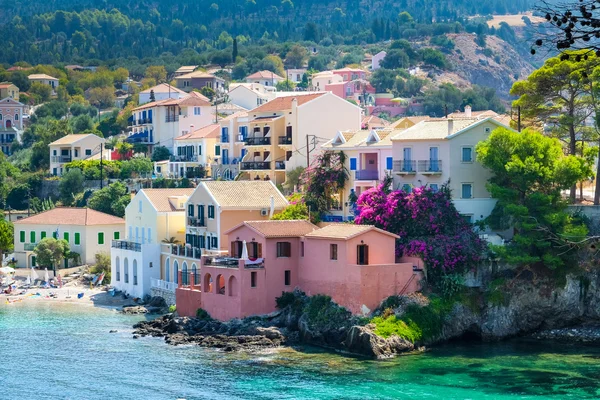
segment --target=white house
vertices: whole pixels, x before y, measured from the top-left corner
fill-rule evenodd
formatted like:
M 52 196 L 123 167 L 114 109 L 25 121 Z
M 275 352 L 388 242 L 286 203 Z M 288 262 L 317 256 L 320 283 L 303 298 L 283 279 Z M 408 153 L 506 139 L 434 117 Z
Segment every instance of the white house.
M 187 93 L 167 83 L 163 83 L 140 92 L 139 95 L 139 105 L 145 104 L 151 101 L 152 92 L 154 95 L 154 101 L 158 101 L 170 99 L 180 99 L 188 95 Z
M 288 80 L 289 80 L 297 84 L 301 82 L 303 77 L 307 70 L 306 68 L 298 68 L 294 69 L 287 69 L 286 72 Z
M 179 188 L 177 189 L 142 189 L 135 195 L 125 211 L 125 228 L 126 240 L 114 240 L 111 245 L 111 285 L 135 297 L 142 297 L 150 293 L 153 280 L 160 280 L 160 257 L 162 241 L 176 240 L 183 241 L 185 228 L 185 204 L 194 189 Z
M 256 83 L 261 84 L 265 86 L 269 86 L 273 87 L 277 85 L 277 83 L 284 81 L 286 79 L 271 71 L 263 70 L 264 71 L 259 71 L 252 74 L 246 77 L 245 80 L 248 83 Z
M 321 90 L 325 90 L 326 85 L 343 82 L 342 76 L 335 74 L 331 71 L 324 71 L 311 75 L 311 83 L 310 85 L 312 89 L 317 91 Z
M 372 71 L 374 71 L 380 68 L 380 64 L 387 54 L 385 51 L 380 51 L 380 52 L 374 55 L 373 56 L 371 62 L 371 67 Z
M 275 98 L 275 92 L 272 90 L 267 90 L 266 87 L 261 84 L 253 83 L 243 83 L 241 84 L 231 84 L 228 96 L 231 103 L 247 109 L 253 109 Z
M 28 78 L 31 83 L 39 83 L 44 84 L 50 86 L 53 90 L 54 92 L 59 85 L 59 79 L 53 77 L 46 74 L 32 74 L 28 76 Z
M 65 164 L 75 160 L 84 160 L 99 154 L 102 150 L 101 145 L 105 144 L 105 139 L 93 134 L 69 134 L 49 144 L 50 160 L 50 174 L 57 176 L 61 176 L 65 171 Z M 110 159 L 110 151 L 104 150 L 101 155 L 103 159 Z
M 79 253 L 82 263 L 93 265 L 95 261 L 95 255 L 100 252 L 110 253 L 110 246 L 111 240 L 119 240 L 125 233 L 125 219 L 86 208 L 59 207 L 29 217 L 20 219 L 14 222 L 14 252 L 18 267 L 29 268 L 37 265 L 35 255 L 33 251 L 38 242 L 47 237 L 52 237 L 66 240 L 69 244 L 71 251 Z M 64 260 L 64 265 L 56 267 L 66 267 L 68 260 Z

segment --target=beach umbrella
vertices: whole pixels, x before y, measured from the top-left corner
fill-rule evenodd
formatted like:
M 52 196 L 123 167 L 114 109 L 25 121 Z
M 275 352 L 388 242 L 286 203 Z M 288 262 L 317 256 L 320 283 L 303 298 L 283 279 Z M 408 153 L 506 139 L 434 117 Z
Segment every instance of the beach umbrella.
M 249 259 L 247 245 L 246 241 L 244 239 L 242 249 L 241 259 L 246 260 L 248 260 Z
M 14 274 L 16 270 L 10 267 L 7 266 L 5 267 L 0 268 L 0 274 L 5 275 Z
M 50 279 L 49 278 L 49 273 L 47 268 L 45 268 L 44 277 L 45 282 L 47 282 L 48 283 Z
M 26 280 L 26 284 L 29 285 L 31 285 L 32 281 L 31 283 L 31 277 L 29 276 L 27 276 Z
M 39 279 L 39 278 L 36 272 L 32 266 L 31 271 L 31 275 L 30 273 L 31 281 L 34 282 L 38 279 Z

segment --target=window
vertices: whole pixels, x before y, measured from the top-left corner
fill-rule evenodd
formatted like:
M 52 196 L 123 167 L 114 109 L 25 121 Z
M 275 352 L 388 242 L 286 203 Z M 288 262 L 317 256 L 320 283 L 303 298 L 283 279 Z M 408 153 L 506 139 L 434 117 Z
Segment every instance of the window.
M 330 260 L 337 260 L 338 258 L 338 245 L 336 244 L 330 244 Z
M 437 184 L 429 184 L 430 187 L 433 192 L 437 192 L 439 189 L 439 185 Z
M 463 183 L 462 186 L 461 194 L 462 194 L 461 198 L 466 199 L 471 199 L 472 197 L 472 184 L 468 183 Z
M 198 115 L 197 116 L 201 115 L 201 107 L 194 107 L 194 115 Z
M 284 285 L 286 286 L 290 286 L 291 284 L 291 270 L 285 270 L 284 273 Z
M 91 156 L 92 152 L 92 150 L 90 149 L 85 149 L 85 155 L 87 156 Z
M 64 232 L 63 235 L 63 239 L 68 242 L 69 242 L 69 232 Z
M 209 205 L 208 208 L 208 218 L 210 219 L 214 219 L 215 215 L 215 209 L 214 205 Z
M 213 238 L 212 236 L 211 242 L 212 240 L 211 247 L 213 248 L 217 248 L 218 246 L 218 239 L 215 235 Z
M 74 235 L 74 244 L 76 245 L 80 245 L 80 233 L 76 232 Z
M 46 232 L 44 231 L 42 231 L 40 236 L 42 240 L 43 239 L 46 238 Z
M 357 246 L 357 264 L 360 265 L 368 265 L 368 246 L 364 244 L 362 244 Z
M 289 242 L 278 242 L 276 243 L 277 251 L 277 256 L 278 258 L 287 257 L 291 257 L 291 243 Z
M 304 241 L 301 241 L 300 244 L 300 249 L 301 257 L 304 257 Z
M 117 231 L 113 233 L 113 239 L 115 240 L 119 240 L 120 238 L 120 232 Z
M 17 114 L 16 113 L 14 117 L 15 121 L 19 120 L 19 115 Z M 488 127 L 487 129 L 489 129 Z
M 469 214 L 461 214 L 461 216 L 467 223 L 471 223 L 473 222 L 472 219 L 473 216 Z
M 138 203 L 138 212 L 141 213 L 142 213 L 143 208 L 143 204 L 141 200 Z
M 99 232 L 98 235 L 98 243 L 99 245 L 103 245 L 104 243 L 104 234 L 103 232 Z
M 36 243 L 36 236 L 35 231 L 31 231 L 30 234 L 30 243 Z
M 202 147 L 200 144 L 198 147 L 198 155 L 202 155 Z
M 58 239 L 58 230 L 56 231 L 54 231 L 52 235 L 52 236 L 54 239 Z
M 215 145 L 215 156 L 220 156 L 221 152 L 221 150 L 220 145 Z
M 350 158 L 350 170 L 352 171 L 356 171 L 357 169 L 357 159 L 355 158 Z
M 188 216 L 193 217 L 194 215 L 194 208 L 193 204 L 189 204 L 188 207 Z
M 251 271 L 251 287 L 257 287 L 257 272 L 253 271 L 252 273 Z
M 412 185 L 410 184 L 403 184 L 402 186 L 402 190 L 407 193 L 411 193 L 412 191 Z
M 388 170 L 392 170 L 393 168 L 393 158 L 391 157 L 386 157 L 386 169 Z
M 25 243 L 25 239 L 26 235 L 25 231 L 20 231 L 20 243 Z
M 471 147 L 463 147 L 462 150 L 462 154 L 461 161 L 467 163 L 473 162 L 473 148 Z

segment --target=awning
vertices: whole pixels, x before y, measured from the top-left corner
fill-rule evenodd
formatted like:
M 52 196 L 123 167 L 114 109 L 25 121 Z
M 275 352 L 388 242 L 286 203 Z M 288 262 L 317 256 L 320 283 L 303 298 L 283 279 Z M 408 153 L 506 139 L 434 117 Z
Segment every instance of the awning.
M 145 142 L 147 142 L 148 136 L 148 131 L 143 131 L 145 132 L 140 132 L 132 135 L 127 138 L 126 141 L 130 143 Z

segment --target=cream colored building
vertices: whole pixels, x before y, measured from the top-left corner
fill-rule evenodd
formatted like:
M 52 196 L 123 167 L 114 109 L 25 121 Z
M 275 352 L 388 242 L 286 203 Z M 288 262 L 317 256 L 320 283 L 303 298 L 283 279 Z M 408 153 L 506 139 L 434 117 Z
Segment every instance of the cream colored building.
M 167 83 L 163 83 L 142 91 L 138 94 L 139 96 L 138 104 L 141 105 L 151 102 L 152 93 L 154 96 L 154 101 L 160 101 L 170 99 L 179 99 L 187 96 L 187 93 Z
M 3 99 L 9 97 L 15 100 L 15 101 L 19 101 L 19 96 L 20 92 L 19 88 L 15 85 L 9 82 L 3 82 L 1 83 L 0 84 L 0 99 Z
M 199 176 L 200 170 L 200 166 L 205 169 L 206 176 L 210 176 L 210 166 L 216 157 L 221 157 L 221 152 L 220 147 L 217 143 L 220 132 L 220 124 L 211 124 L 179 137 L 174 140 L 175 144 L 173 150 L 173 154 L 169 160 L 155 163 L 155 172 L 156 176 L 175 178 L 183 177 L 194 178 L 202 178 L 205 176 Z
M 50 86 L 52 88 L 53 92 L 58 88 L 59 84 L 59 79 L 53 77 L 46 74 L 33 74 L 28 76 L 29 81 L 32 83 L 38 83 Z
M 229 101 L 233 104 L 237 105 L 246 109 L 253 109 L 275 98 L 275 90 L 269 90 L 261 84 L 251 83 L 239 83 L 237 84 L 230 84 L 229 92 L 228 93 Z
M 208 99 L 199 93 L 193 92 L 184 97 L 177 99 L 168 99 L 145 104 L 132 110 L 132 116 L 128 121 L 131 131 L 126 141 L 133 143 L 142 143 L 151 146 L 164 146 L 173 150 L 175 139 L 199 128 L 209 125 L 215 121 L 215 111 Z
M 476 144 L 487 139 L 493 130 L 499 127 L 509 128 L 490 117 L 482 119 L 473 118 L 433 118 L 422 121 L 410 128 L 393 134 L 392 141 L 394 180 L 394 188 L 409 191 L 414 187 L 427 186 L 437 189 L 448 181 L 454 203 L 458 211 L 472 222 L 483 219 L 490 214 L 496 203 L 485 187 L 491 175 L 489 171 L 476 161 Z
M 238 116 L 236 121 L 221 121 L 221 152 L 227 151 L 228 158 L 240 159 L 239 168 L 243 175 L 242 179 L 253 180 L 259 179 L 272 181 L 276 184 L 282 184 L 286 178 L 286 172 L 299 167 L 306 167 L 306 149 L 308 141 L 311 156 L 316 156 L 320 150 L 321 145 L 334 137 L 339 130 L 359 130 L 361 122 L 361 109 L 354 105 L 330 93 L 299 93 L 294 95 L 278 97 L 263 105 L 247 112 L 247 116 Z
M 50 174 L 57 176 L 61 176 L 65 171 L 64 164 L 77 160 L 84 160 L 99 154 L 101 150 L 101 145 L 105 144 L 105 139 L 93 134 L 69 134 L 49 144 L 50 160 Z M 110 159 L 110 150 L 102 150 L 102 159 Z
M 125 233 L 126 237 L 121 240 L 114 240 L 111 245 L 111 285 L 135 297 L 142 297 L 150 293 L 152 285 L 160 286 L 160 262 L 161 242 L 172 240 L 183 241 L 185 232 L 185 204 L 194 189 L 179 189 L 142 189 L 134 196 L 125 211 Z
M 312 90 L 320 91 L 325 90 L 326 85 L 343 82 L 342 76 L 335 74 L 331 71 L 324 71 L 312 75 L 310 81 Z
M 95 264 L 95 255 L 100 252 L 110 253 L 111 240 L 117 240 L 124 236 L 125 230 L 125 219 L 86 208 L 66 208 L 59 207 L 27 218 L 20 219 L 14 222 L 14 252 L 18 267 L 29 268 L 37 264 L 33 250 L 40 240 L 49 237 L 66 240 L 70 246 L 70 250 L 80 254 L 82 264 Z M 56 267 L 64 267 L 68 265 L 66 259 L 64 265 Z
M 258 71 L 250 75 L 245 78 L 246 83 L 254 83 L 263 85 L 269 87 L 275 87 L 279 83 L 286 79 L 273 72 L 266 70 Z

